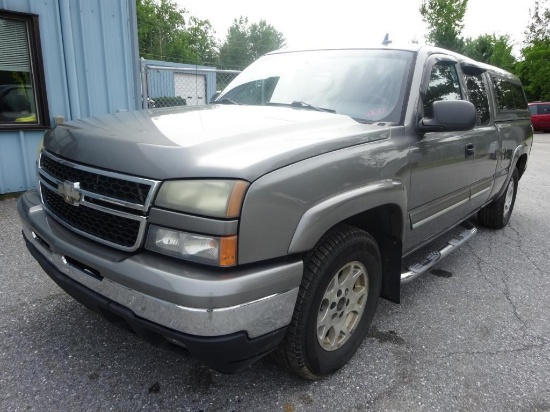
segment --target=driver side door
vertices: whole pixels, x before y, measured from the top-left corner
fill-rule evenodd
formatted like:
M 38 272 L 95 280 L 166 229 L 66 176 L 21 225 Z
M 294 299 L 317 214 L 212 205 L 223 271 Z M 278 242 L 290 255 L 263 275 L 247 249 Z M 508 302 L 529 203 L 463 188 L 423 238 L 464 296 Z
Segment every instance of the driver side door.
M 433 132 L 413 135 L 411 139 L 411 181 L 409 199 L 409 224 L 404 249 L 405 253 L 433 238 L 460 221 L 468 211 L 470 196 L 470 186 L 474 178 L 474 156 L 475 132 L 471 131 Z M 466 100 L 466 94 L 456 59 L 446 55 L 435 55 L 430 57 L 426 66 L 422 88 L 422 101 L 419 107 L 419 119 L 430 115 L 430 103 L 439 100 Z

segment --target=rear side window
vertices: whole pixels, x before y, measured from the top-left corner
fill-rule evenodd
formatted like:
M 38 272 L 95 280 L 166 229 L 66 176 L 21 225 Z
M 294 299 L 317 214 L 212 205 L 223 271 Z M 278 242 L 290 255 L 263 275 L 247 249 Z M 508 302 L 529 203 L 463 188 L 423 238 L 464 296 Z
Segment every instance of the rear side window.
M 465 81 L 469 99 L 473 103 L 476 108 L 478 119 L 477 125 L 482 126 L 490 124 L 490 114 L 488 97 L 485 84 L 481 75 L 474 76 L 472 75 L 465 75 Z
M 528 105 L 521 85 L 499 78 L 493 78 L 497 103 L 498 112 L 508 112 L 528 110 Z

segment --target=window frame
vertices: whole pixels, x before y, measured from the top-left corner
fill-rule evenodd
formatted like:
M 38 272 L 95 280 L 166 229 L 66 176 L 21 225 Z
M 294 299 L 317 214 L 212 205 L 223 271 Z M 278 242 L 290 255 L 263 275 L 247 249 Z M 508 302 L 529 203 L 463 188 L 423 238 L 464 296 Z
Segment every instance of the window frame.
M 467 77 L 469 76 L 474 78 L 479 77 L 484 87 L 484 93 L 487 100 L 487 107 L 489 115 L 488 123 L 484 123 L 480 124 L 479 121 L 481 120 L 478 115 L 478 122 L 475 127 L 484 127 L 491 126 L 494 122 L 494 114 L 491 105 L 492 98 L 490 88 L 488 77 L 485 72 L 481 73 L 477 75 L 464 73 L 464 70 L 462 73 L 464 84 L 464 86 L 468 101 L 470 101 L 476 108 L 476 113 L 478 108 L 474 102 L 472 101 L 470 88 L 469 90 L 468 86 Z
M 33 82 L 33 91 L 36 103 L 36 111 L 38 122 L 33 124 L 19 123 L 0 123 L 0 131 L 19 130 L 46 130 L 51 128 L 44 72 L 44 64 L 42 56 L 42 49 L 39 26 L 39 16 L 35 14 L 17 12 L 0 9 L 0 18 L 19 20 L 25 22 L 27 31 L 27 38 L 29 46 L 29 57 L 31 64 L 31 75 Z
M 462 76 L 463 76 L 462 72 L 459 67 L 459 61 L 453 56 L 445 54 L 434 54 L 429 57 L 427 63 L 424 67 L 422 77 L 421 88 L 418 111 L 419 115 L 418 120 L 426 117 L 425 107 L 426 103 L 427 91 L 430 83 L 432 70 L 438 64 L 453 66 L 457 76 L 457 81 L 459 86 L 461 99 L 459 100 L 467 100 L 467 93 Z
M 528 107 L 528 102 L 522 85 L 520 81 L 506 77 L 491 72 L 491 84 L 493 95 L 496 115 L 495 120 L 504 120 L 512 118 L 529 118 L 531 114 Z M 511 97 L 514 101 L 514 108 L 510 109 L 501 109 L 498 93 L 498 88 L 500 87 L 499 82 L 504 82 L 512 86 L 518 87 L 521 94 L 526 105 L 524 109 L 516 107 L 514 96 Z

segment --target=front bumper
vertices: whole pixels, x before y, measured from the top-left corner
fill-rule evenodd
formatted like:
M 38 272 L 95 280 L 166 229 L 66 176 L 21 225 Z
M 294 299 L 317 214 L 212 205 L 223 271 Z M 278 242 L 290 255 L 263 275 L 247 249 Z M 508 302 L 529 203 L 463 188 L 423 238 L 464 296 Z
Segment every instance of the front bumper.
M 255 360 L 275 347 L 284 335 L 285 327 L 290 323 L 303 269 L 301 261 L 223 270 L 190 264 L 147 252 L 133 254 L 117 251 L 84 238 L 66 229 L 46 214 L 35 191 L 24 193 L 18 202 L 18 209 L 23 225 L 23 233 L 29 249 L 50 277 L 72 296 L 87 306 L 102 313 L 106 311 L 123 318 L 137 332 L 142 329 L 182 343 L 194 355 L 217 370 L 230 371 L 204 358 L 199 349 L 208 341 L 217 348 L 215 353 L 225 353 L 229 347 L 243 346 L 238 357 Z M 201 345 L 193 345 L 194 341 L 200 341 Z M 235 336 L 240 343 L 235 344 Z M 227 346 L 228 338 L 232 343 Z

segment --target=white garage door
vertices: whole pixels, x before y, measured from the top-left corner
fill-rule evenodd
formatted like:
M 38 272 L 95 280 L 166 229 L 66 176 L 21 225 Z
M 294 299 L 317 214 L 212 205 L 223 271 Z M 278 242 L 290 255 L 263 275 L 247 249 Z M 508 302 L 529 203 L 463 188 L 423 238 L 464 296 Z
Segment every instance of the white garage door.
M 178 73 L 174 73 L 174 81 L 175 95 L 180 96 L 185 99 L 187 105 L 206 105 L 206 83 L 205 76 L 201 75 Z

